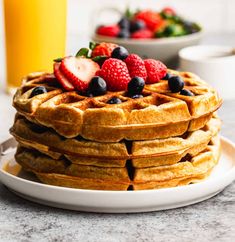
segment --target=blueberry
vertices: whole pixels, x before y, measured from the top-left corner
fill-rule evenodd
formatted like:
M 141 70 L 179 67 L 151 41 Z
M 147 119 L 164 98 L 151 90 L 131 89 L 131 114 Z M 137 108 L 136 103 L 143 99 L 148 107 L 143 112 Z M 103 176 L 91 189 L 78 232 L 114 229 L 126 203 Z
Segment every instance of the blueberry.
M 187 21 L 183 21 L 183 26 L 187 33 L 189 34 L 194 33 L 200 31 L 200 26 L 193 22 Z
M 176 93 L 181 91 L 182 90 L 184 86 L 184 82 L 182 78 L 178 76 L 173 76 L 169 78 L 168 83 L 169 89 L 170 89 L 172 93 Z
M 143 98 L 143 95 L 139 94 L 135 94 L 137 95 L 134 95 L 131 97 L 132 99 Z
M 193 22 L 185 20 L 183 22 L 184 27 L 188 30 L 190 31 L 191 30 L 193 26 Z
M 166 73 L 166 75 L 161 79 L 165 80 L 169 80 L 170 77 L 172 77 L 172 74 L 168 73 Z
M 87 90 L 84 94 L 84 96 L 89 97 L 93 97 L 93 95 L 90 90 Z
M 119 22 L 118 23 L 118 24 L 121 29 L 126 29 L 127 31 L 130 27 L 130 21 L 126 18 L 121 18 Z
M 132 96 L 136 94 L 141 94 L 142 91 L 144 87 L 145 83 L 144 79 L 140 77 L 133 77 L 129 83 L 128 84 L 128 93 L 131 97 Z
M 42 94 L 47 93 L 47 91 L 45 87 L 43 86 L 37 86 L 39 87 L 35 87 L 32 91 L 31 96 L 30 94 L 30 98 L 34 97 L 34 96 Z
M 137 21 L 132 21 L 130 25 L 130 32 L 132 33 L 139 30 L 146 28 L 145 22 L 141 20 L 135 20 Z
M 119 99 L 120 98 L 114 97 L 110 99 L 110 101 L 109 99 L 107 103 L 110 104 L 119 104 L 123 102 Z
M 106 83 L 103 78 L 102 78 L 98 76 L 94 76 L 91 80 L 89 84 L 89 88 L 88 88 L 90 93 L 94 96 L 97 96 L 105 94 L 107 91 L 107 87 Z
M 190 91 L 186 89 L 182 89 L 180 92 L 181 95 L 188 96 L 194 96 L 194 94 Z
M 114 58 L 122 60 L 126 59 L 129 54 L 129 53 L 126 48 L 125 48 L 121 46 L 117 47 L 112 51 L 111 57 Z
M 128 30 L 126 29 L 122 29 L 119 33 L 117 37 L 120 38 L 129 38 L 130 36 L 130 34 Z

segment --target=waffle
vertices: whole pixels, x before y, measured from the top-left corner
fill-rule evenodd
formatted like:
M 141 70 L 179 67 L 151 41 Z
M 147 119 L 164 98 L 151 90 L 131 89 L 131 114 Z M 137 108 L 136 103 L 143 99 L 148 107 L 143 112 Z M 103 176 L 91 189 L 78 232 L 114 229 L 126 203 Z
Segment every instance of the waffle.
M 208 176 L 213 168 L 217 164 L 220 154 L 220 142 L 217 136 L 213 137 L 205 149 L 194 156 L 187 156 L 181 159 L 178 163 L 171 165 L 167 165 L 155 167 L 137 168 L 132 167 L 130 164 L 124 167 L 103 167 L 82 165 L 73 163 L 64 157 L 61 157 L 56 160 L 34 149 L 19 146 L 15 157 L 17 162 L 25 169 L 33 173 L 43 182 L 48 184 L 75 188 L 103 190 L 125 190 L 132 189 L 136 190 L 145 189 L 151 189 L 171 187 L 197 182 Z
M 190 90 L 195 96 L 186 96 L 170 92 L 167 80 L 162 80 L 157 83 L 145 85 L 142 94 L 143 98 L 134 99 L 129 97 L 125 91 L 117 92 L 108 92 L 104 95 L 95 97 L 84 96 L 75 91 L 66 92 L 61 89 L 53 74 L 41 72 L 31 74 L 24 78 L 22 86 L 17 90 L 13 100 L 13 104 L 17 111 L 14 124 L 10 131 L 19 143 L 15 157 L 17 162 L 26 170 L 33 173 L 43 182 L 48 184 L 76 188 L 102 190 L 133 190 L 154 189 L 184 185 L 197 182 L 207 177 L 217 163 L 220 155 L 220 141 L 218 137 L 221 122 L 215 113 L 221 104 L 221 100 L 218 96 L 216 91 L 194 74 L 187 72 L 179 72 L 168 70 L 172 74 L 179 75 L 184 79 L 185 89 Z M 35 96 L 31 95 L 34 88 L 39 86 L 44 86 L 48 92 Z M 121 99 L 123 103 L 115 104 L 108 104 L 109 100 L 114 97 Z
M 102 143 L 93 141 L 89 141 L 82 138 L 77 139 L 77 138 L 66 139 L 58 134 L 52 129 L 36 125 L 26 120 L 23 116 L 17 115 L 13 127 L 10 129 L 12 134 L 21 145 L 38 150 L 54 159 L 60 159 L 63 155 L 72 163 L 83 165 L 92 165 L 102 167 L 125 167 L 128 161 L 131 160 L 133 167 L 139 168 L 174 164 L 181 160 L 186 154 L 193 156 L 205 149 L 211 138 L 217 134 L 220 128 L 221 122 L 217 117 L 213 117 L 202 129 L 185 133 L 182 137 L 174 137 L 145 141 L 123 141 L 115 143 Z
M 118 142 L 122 140 L 146 140 L 179 136 L 183 134 L 187 131 L 194 131 L 203 127 L 211 118 L 214 112 L 221 104 L 221 100 L 214 89 L 213 89 L 195 75 L 187 72 L 178 72 L 170 71 L 183 77 L 185 84 L 185 88 L 190 90 L 196 95 L 190 97 L 171 93 L 168 89 L 167 81 L 163 80 L 158 83 L 150 85 L 146 85 L 143 94 L 144 98 L 136 99 L 129 98 L 125 92 L 109 92 L 103 96 L 93 97 L 88 97 L 80 95 L 76 92 L 63 92 L 59 87 L 53 75 L 45 73 L 33 73 L 25 78 L 22 87 L 18 89 L 14 97 L 13 104 L 19 113 L 32 122 L 41 125 L 52 128 L 60 135 L 67 138 L 73 138 L 80 136 L 85 139 L 102 142 Z M 49 92 L 30 98 L 33 88 L 37 86 L 45 86 Z M 122 100 L 122 104 L 106 104 L 113 97 L 117 97 Z

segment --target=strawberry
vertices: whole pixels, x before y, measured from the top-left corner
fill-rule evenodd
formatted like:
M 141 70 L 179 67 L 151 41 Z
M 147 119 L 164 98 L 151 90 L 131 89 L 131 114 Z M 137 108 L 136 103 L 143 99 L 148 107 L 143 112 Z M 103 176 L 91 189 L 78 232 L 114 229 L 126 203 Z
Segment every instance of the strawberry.
M 119 34 L 120 30 L 120 27 L 117 25 L 109 25 L 107 26 L 101 26 L 97 28 L 96 32 L 97 34 L 111 37 L 115 37 Z
M 145 61 L 144 59 L 145 66 L 147 73 L 147 78 L 146 83 L 150 84 L 155 83 L 159 81 L 166 75 L 167 71 L 167 67 L 160 61 L 152 59 L 146 59 Z
M 144 21 L 147 27 L 148 28 L 153 31 L 156 31 L 162 24 L 163 20 L 159 13 L 154 12 L 150 10 L 144 10 L 146 11 L 142 11 L 138 12 L 135 16 L 135 20 L 136 19 Z
M 166 7 L 162 9 L 162 13 L 163 12 L 168 15 L 173 15 L 171 16 L 176 15 L 176 12 L 173 8 L 169 7 Z
M 138 77 L 136 76 L 143 78 L 145 81 L 147 77 L 147 72 L 146 70 L 144 61 L 137 55 L 135 54 L 131 54 L 125 59 L 125 63 L 126 63 L 131 79 L 133 77 Z
M 118 47 L 118 45 L 111 43 L 101 42 L 103 43 L 98 44 L 92 51 L 92 57 L 100 56 L 104 56 L 111 57 L 111 54 L 114 48 Z
M 72 84 L 76 89 L 82 92 L 86 91 L 88 89 L 88 85 L 91 79 L 99 69 L 99 65 L 95 62 L 90 59 L 89 59 L 82 57 L 75 57 L 71 56 L 69 57 L 65 57 L 62 61 L 60 66 L 60 70 L 64 75 Z
M 64 75 L 60 70 L 60 66 L 61 64 L 57 62 L 55 62 L 53 68 L 54 66 L 54 74 L 57 79 L 64 89 L 68 91 L 74 90 L 74 87 Z
M 141 29 L 143 30 L 139 30 L 131 34 L 131 38 L 138 39 L 146 39 L 153 38 L 153 32 L 147 29 Z
M 113 91 L 117 91 L 126 90 L 127 88 L 128 83 L 131 79 L 126 64 L 121 60 L 113 58 L 108 58 L 103 64 L 101 70 L 97 73 L 106 81 L 108 89 L 108 90 Z

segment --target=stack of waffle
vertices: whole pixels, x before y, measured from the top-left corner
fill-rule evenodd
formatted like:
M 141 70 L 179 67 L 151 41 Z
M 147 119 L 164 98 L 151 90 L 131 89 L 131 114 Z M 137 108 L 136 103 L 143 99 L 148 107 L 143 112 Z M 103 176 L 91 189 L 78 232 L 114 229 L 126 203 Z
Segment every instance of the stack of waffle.
M 19 144 L 15 157 L 17 162 L 26 170 L 32 172 L 43 182 L 48 184 L 75 188 L 105 190 L 132 190 L 153 189 L 178 186 L 200 181 L 208 176 L 218 161 L 220 153 L 220 145 L 218 134 L 220 127 L 220 121 L 215 113 L 221 103 L 216 91 L 192 73 L 169 71 L 180 76 L 184 79 L 186 89 L 190 90 L 195 96 L 186 96 L 170 93 L 166 79 L 154 84 L 146 85 L 143 91 L 143 98 L 135 99 L 129 98 L 125 92 L 109 92 L 103 96 L 93 97 L 80 96 L 77 92 L 62 92 L 54 76 L 46 73 L 34 73 L 26 77 L 22 86 L 15 94 L 13 104 L 17 111 L 16 117 L 11 132 Z M 41 85 L 47 89 L 47 93 L 42 94 L 31 97 L 33 89 Z M 119 104 L 110 104 L 106 103 L 113 97 L 117 97 L 123 102 Z

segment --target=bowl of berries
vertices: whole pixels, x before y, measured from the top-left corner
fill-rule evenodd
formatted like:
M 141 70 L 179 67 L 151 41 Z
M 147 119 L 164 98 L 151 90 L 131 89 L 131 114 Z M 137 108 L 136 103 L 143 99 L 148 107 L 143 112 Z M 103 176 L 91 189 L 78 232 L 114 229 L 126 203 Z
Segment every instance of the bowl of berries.
M 167 64 L 170 68 L 174 68 L 178 67 L 178 51 L 185 47 L 198 44 L 200 42 L 202 35 L 202 28 L 198 23 L 187 20 L 178 15 L 178 14 L 173 8 L 167 7 L 160 11 L 146 10 L 131 12 L 127 9 L 124 14 L 117 10 L 120 14 L 120 18 L 117 23 L 106 25 L 100 25 L 95 28 L 92 38 L 94 42 L 111 42 L 125 47 L 132 53 L 136 53 L 143 58 L 151 58 L 158 59 Z

